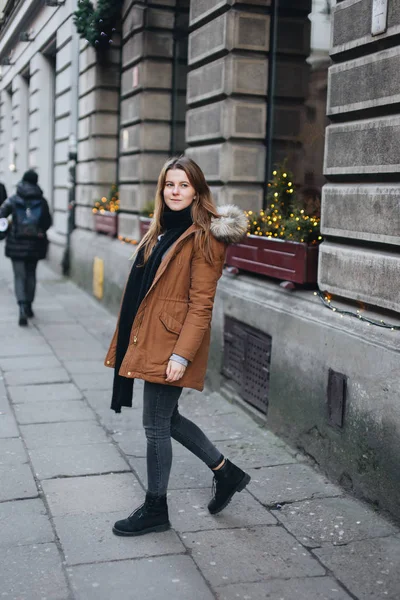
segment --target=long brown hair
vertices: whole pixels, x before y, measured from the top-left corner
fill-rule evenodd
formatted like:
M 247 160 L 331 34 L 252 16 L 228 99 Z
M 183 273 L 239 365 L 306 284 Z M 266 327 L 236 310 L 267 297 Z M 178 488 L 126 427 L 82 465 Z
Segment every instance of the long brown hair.
M 138 247 L 138 251 L 144 247 L 144 264 L 148 260 L 160 234 L 162 233 L 162 218 L 165 206 L 164 198 L 163 194 L 167 173 L 171 169 L 180 169 L 185 172 L 191 185 L 195 190 L 196 196 L 191 206 L 191 210 L 193 222 L 198 228 L 195 234 L 195 248 L 202 252 L 209 263 L 213 262 L 212 250 L 210 240 L 211 233 L 210 232 L 211 218 L 219 216 L 208 185 L 201 169 L 193 160 L 185 156 L 180 156 L 168 160 L 162 168 L 158 179 L 153 220 L 148 231 L 142 240 Z

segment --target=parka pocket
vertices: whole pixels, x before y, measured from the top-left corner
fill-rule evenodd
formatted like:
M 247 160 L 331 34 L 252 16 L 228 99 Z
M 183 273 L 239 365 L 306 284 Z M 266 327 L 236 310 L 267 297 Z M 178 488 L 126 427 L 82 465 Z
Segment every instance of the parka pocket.
M 164 311 L 160 313 L 159 317 L 165 328 L 169 331 L 178 335 L 179 335 L 183 326 L 184 325 L 169 314 Z

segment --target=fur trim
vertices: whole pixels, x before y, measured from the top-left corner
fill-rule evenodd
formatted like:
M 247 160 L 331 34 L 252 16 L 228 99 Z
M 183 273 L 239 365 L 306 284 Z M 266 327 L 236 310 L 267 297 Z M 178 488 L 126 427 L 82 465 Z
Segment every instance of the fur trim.
M 248 229 L 248 221 L 244 212 L 238 207 L 234 205 L 225 205 L 217 207 L 219 217 L 213 217 L 211 223 L 211 233 L 216 239 L 225 243 L 236 243 L 242 240 Z

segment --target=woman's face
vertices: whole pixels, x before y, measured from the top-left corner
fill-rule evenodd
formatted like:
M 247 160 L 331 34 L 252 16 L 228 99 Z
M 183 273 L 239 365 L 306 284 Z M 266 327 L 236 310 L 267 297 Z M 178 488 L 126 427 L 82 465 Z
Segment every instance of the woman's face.
M 185 171 L 178 169 L 169 169 L 166 174 L 166 178 L 163 192 L 165 204 L 173 211 L 180 211 L 191 205 L 196 195 L 196 191 L 190 183 Z

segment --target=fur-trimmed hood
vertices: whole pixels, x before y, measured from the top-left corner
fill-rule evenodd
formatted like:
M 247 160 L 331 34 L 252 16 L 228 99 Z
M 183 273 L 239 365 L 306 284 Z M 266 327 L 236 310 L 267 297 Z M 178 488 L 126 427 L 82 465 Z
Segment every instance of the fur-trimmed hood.
M 213 217 L 211 224 L 211 234 L 218 240 L 228 244 L 239 242 L 247 232 L 248 226 L 248 221 L 246 215 L 240 208 L 235 205 L 224 205 L 216 207 L 219 215 L 219 217 Z

